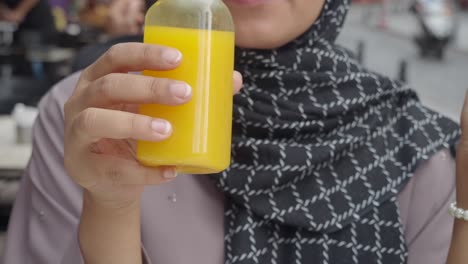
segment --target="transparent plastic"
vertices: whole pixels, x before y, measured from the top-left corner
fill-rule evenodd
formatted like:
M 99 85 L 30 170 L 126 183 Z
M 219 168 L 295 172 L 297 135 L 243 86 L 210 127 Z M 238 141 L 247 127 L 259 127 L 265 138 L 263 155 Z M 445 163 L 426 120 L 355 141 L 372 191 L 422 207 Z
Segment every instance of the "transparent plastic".
M 146 16 L 144 42 L 173 47 L 181 51 L 183 55 L 182 63 L 177 69 L 169 71 L 143 71 L 145 75 L 184 81 L 192 87 L 192 100 L 187 104 L 180 106 L 146 105 L 141 106 L 140 112 L 145 115 L 168 120 L 173 125 L 173 135 L 168 139 L 161 142 L 138 142 L 137 157 L 142 164 L 149 166 L 176 166 L 179 173 L 196 174 L 206 174 L 219 172 L 226 169 L 230 163 L 231 144 L 233 75 L 234 61 L 234 25 L 228 9 L 221 0 L 160 0 L 150 8 Z
M 182 28 L 187 28 L 234 32 L 234 25 L 229 10 L 221 0 L 160 0 L 153 5 L 147 12 L 145 24 L 147 26 L 160 26 Z

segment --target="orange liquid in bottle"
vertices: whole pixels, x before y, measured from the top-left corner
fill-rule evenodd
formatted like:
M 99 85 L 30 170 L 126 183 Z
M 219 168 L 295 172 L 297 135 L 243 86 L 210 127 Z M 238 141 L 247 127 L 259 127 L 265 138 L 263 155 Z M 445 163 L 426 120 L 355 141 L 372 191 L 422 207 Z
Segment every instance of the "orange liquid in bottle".
M 168 139 L 161 142 L 138 142 L 137 157 L 142 164 L 149 166 L 176 166 L 179 172 L 190 174 L 204 174 L 220 172 L 228 167 L 230 162 L 233 95 L 234 32 L 155 26 L 146 26 L 145 31 L 145 43 L 156 44 L 177 48 L 183 55 L 182 63 L 177 69 L 169 71 L 143 71 L 144 75 L 184 81 L 192 87 L 192 100 L 183 106 L 143 105 L 140 109 L 141 114 L 168 120 L 173 125 L 173 135 Z

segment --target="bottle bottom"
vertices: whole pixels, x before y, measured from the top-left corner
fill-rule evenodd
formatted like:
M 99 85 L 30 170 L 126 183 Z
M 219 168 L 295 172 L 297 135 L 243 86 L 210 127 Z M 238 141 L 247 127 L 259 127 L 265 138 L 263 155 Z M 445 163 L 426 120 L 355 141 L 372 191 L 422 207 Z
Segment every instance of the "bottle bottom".
M 211 162 L 206 161 L 202 162 L 198 161 L 194 162 L 179 162 L 159 161 L 161 160 L 155 161 L 154 159 L 146 158 L 139 157 L 139 160 L 142 165 L 150 167 L 159 167 L 163 166 L 170 167 L 176 167 L 176 171 L 181 174 L 212 174 L 221 172 L 225 170 L 229 167 L 229 162 L 226 164 L 224 161 L 223 164 L 214 164 Z
M 218 173 L 226 169 L 227 168 L 222 169 L 206 168 L 201 167 L 185 166 L 176 166 L 176 169 L 178 173 L 183 174 L 211 174 Z

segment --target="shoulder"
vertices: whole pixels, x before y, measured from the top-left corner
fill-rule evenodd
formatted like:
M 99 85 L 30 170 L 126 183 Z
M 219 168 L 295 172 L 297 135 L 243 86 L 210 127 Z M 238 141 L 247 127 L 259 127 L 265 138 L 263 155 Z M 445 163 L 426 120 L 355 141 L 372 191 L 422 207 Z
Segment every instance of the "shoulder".
M 29 184 L 34 191 L 35 203 L 39 203 L 37 197 L 41 197 L 53 200 L 57 202 L 65 204 L 70 208 L 76 208 L 80 206 L 75 200 L 80 194 L 79 188 L 68 177 L 63 164 L 64 142 L 64 119 L 63 108 L 65 103 L 73 92 L 80 75 L 76 73 L 60 82 L 51 89 L 42 99 L 39 105 L 39 114 L 33 129 L 33 151 L 28 166 L 25 171 L 24 176 L 25 180 L 22 184 Z M 51 201 L 40 200 L 41 204 L 46 204 Z
M 39 104 L 39 114 L 34 126 L 33 135 L 33 159 L 37 153 L 43 150 L 50 152 L 59 152 L 63 149 L 64 119 L 64 105 L 73 92 L 78 81 L 80 73 L 76 73 L 56 84 L 41 100 Z
M 39 105 L 39 110 L 42 111 L 51 105 L 58 106 L 62 109 L 62 115 L 63 113 L 63 106 L 68 99 L 73 93 L 81 75 L 81 72 L 77 72 L 73 74 L 62 80 L 52 87 L 50 91 L 44 96 Z
M 68 177 L 63 165 L 63 105 L 71 94 L 80 75 L 74 74 L 52 88 L 40 102 L 38 118 L 34 126 L 33 137 L 33 151 L 28 165 L 24 172 L 20 188 L 17 194 L 12 214 L 5 248 L 4 261 L 10 263 L 58 263 L 68 248 L 73 248 L 74 232 L 77 227 L 82 204 L 81 189 Z

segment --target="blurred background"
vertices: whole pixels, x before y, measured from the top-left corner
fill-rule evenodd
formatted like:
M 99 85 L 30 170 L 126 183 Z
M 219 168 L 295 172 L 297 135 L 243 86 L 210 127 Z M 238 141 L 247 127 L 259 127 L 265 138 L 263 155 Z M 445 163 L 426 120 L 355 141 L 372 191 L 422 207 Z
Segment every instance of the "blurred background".
M 0 250 L 9 215 L 22 174 L 31 153 L 31 127 L 37 115 L 36 107 L 39 100 L 57 81 L 88 64 L 94 57 L 93 51 L 102 43 L 111 42 L 126 36 L 141 33 L 145 8 L 154 0 L 0 0 Z M 403 81 L 418 92 L 420 97 L 428 106 L 458 121 L 465 93 L 468 88 L 468 0 L 354 0 L 345 27 L 337 42 L 353 52 L 364 65 L 375 71 Z M 91 44 L 96 48 L 90 49 Z

